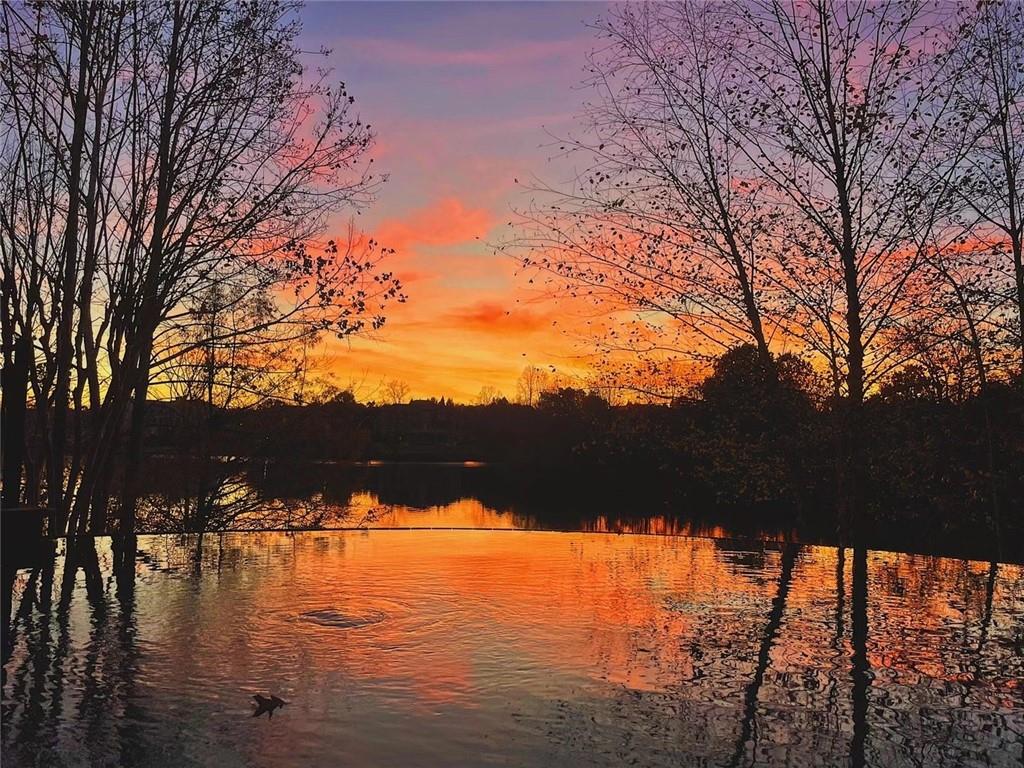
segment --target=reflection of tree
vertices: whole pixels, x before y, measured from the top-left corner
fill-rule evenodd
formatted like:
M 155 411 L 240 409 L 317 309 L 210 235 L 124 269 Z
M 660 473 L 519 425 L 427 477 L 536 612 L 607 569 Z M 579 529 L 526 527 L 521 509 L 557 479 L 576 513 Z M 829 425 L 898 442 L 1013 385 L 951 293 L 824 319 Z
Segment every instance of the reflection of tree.
M 977 644 L 973 650 L 967 651 L 967 640 L 968 630 L 966 624 L 967 616 L 965 603 L 964 652 L 966 657 L 964 666 L 970 677 L 959 687 L 958 707 L 961 712 L 969 712 L 968 704 L 971 693 L 982 681 L 982 660 L 991 627 L 995 586 L 999 565 L 997 561 L 991 561 L 986 574 L 984 600 L 981 610 L 980 623 Z M 956 727 L 960 724 L 958 718 L 950 718 L 946 725 L 944 737 L 947 742 L 955 743 L 957 738 Z M 969 578 L 971 574 L 968 564 L 964 561 L 964 577 Z
M 738 766 L 745 753 L 746 746 L 753 732 L 759 692 L 769 665 L 772 647 L 780 628 L 792 579 L 793 570 L 799 548 L 791 543 L 783 547 L 781 567 L 776 595 L 772 601 L 769 618 L 763 632 L 754 675 L 747 687 L 744 696 L 743 719 L 740 733 L 729 765 Z
M 135 610 L 135 587 L 136 547 L 134 537 L 127 541 L 115 542 L 114 573 L 118 613 L 114 643 L 120 651 L 116 656 L 117 664 L 112 673 L 121 685 L 125 716 L 117 719 L 117 742 L 121 751 L 119 765 L 139 764 L 137 757 L 124 754 L 136 741 L 134 734 L 137 728 L 134 724 L 142 719 L 135 691 L 134 671 L 137 667 L 139 654 L 135 639 L 136 633 Z
M 832 648 L 836 658 L 840 658 L 843 653 L 844 638 L 845 576 L 846 548 L 840 545 L 837 550 L 835 573 L 835 592 L 836 596 L 835 615 L 835 632 L 833 639 Z M 839 703 L 840 678 L 838 674 L 832 673 L 830 677 L 830 682 L 828 694 L 828 713 L 834 728 L 838 731 L 842 716 Z
M 363 536 L 297 536 L 223 535 L 223 569 L 215 540 L 207 539 L 200 568 L 193 563 L 197 537 L 151 538 L 136 558 L 108 551 L 103 540 L 70 549 L 51 568 L 22 573 L 13 600 L 18 633 L 4 692 L 4 763 L 149 765 L 155 750 L 180 737 L 192 745 L 219 736 L 200 724 L 188 734 L 173 717 L 191 706 L 197 723 L 206 713 L 205 696 L 278 660 L 280 643 L 258 644 L 245 659 L 233 659 L 240 639 L 263 633 L 260 622 L 296 606 L 289 585 L 317 585 L 316 601 L 332 602 L 364 587 L 362 568 L 390 563 L 406 599 L 433 593 L 417 565 L 435 563 L 482 631 L 479 643 L 495 641 L 487 627 L 495 615 L 509 618 L 508 632 L 522 626 L 524 639 L 555 646 L 549 660 L 555 671 L 586 666 L 608 674 L 605 682 L 556 691 L 557 703 L 546 697 L 534 721 L 554 741 L 565 763 L 666 765 L 696 763 L 699 756 L 720 765 L 762 762 L 923 765 L 982 763 L 979 754 L 1013 755 L 1017 710 L 1002 705 L 1015 692 L 1004 684 L 1021 676 L 1021 658 L 1013 646 L 1024 576 L 1018 567 L 878 555 L 822 549 L 788 546 L 779 553 L 744 554 L 743 547 L 690 539 L 668 542 L 635 537 L 513 537 L 540 566 L 511 579 L 479 580 L 479 559 L 516 545 L 484 543 L 468 562 L 448 549 L 437 554 L 462 561 L 464 570 L 394 552 L 392 560 L 358 560 L 370 551 L 348 547 Z M 374 640 L 349 641 L 343 634 L 336 643 L 355 642 L 372 657 L 381 651 Z M 868 588 L 873 600 L 870 670 L 867 663 Z M 327 648 L 312 661 L 330 665 L 344 655 Z M 850 612 L 834 646 L 837 616 L 844 601 Z M 544 563 L 569 565 L 564 581 Z M 372 664 L 365 694 L 376 695 Z M 855 584 L 845 597 L 846 563 Z M 476 611 L 479 596 L 488 597 L 488 612 Z M 529 696 L 514 701 L 516 708 L 533 706 Z M 840 678 L 837 692 L 818 685 Z M 415 542 L 431 556 L 428 537 Z M 197 691 L 181 685 L 181 679 L 196 680 Z M 748 656 L 736 659 L 741 643 Z
M 5 667 L 13 648 L 13 635 L 15 624 L 13 620 L 13 596 L 17 574 L 17 570 L 12 567 L 9 556 L 5 556 L 2 571 L 2 583 L 0 587 L 3 591 L 2 596 L 2 629 L 3 633 L 2 662 Z M 29 598 L 37 573 L 33 571 L 30 581 L 23 593 L 22 604 Z M 6 671 L 4 667 L 4 679 L 6 679 Z
M 137 764 L 139 759 L 115 752 L 129 746 L 132 740 L 127 731 L 143 718 L 137 710 L 133 694 L 138 655 L 135 645 L 134 594 L 135 560 L 118 563 L 116 553 L 111 581 L 105 578 L 106 557 L 101 558 L 92 538 L 69 542 L 62 558 L 54 558 L 32 571 L 25 584 L 15 622 L 24 651 L 10 681 L 4 680 L 4 762 L 45 765 L 68 759 L 63 751 L 68 724 L 74 724 L 82 763 L 98 764 L 101 756 L 115 765 Z M 116 584 L 116 601 L 107 591 L 110 582 Z M 79 621 L 88 621 L 88 631 L 83 633 Z M 85 597 L 85 605 L 75 605 Z
M 986 582 L 986 593 L 985 604 L 977 652 L 975 656 L 975 667 L 980 660 L 980 657 L 987 639 L 989 630 L 991 625 L 995 585 L 999 564 L 995 561 L 991 561 Z M 975 676 L 975 681 L 978 676 L 976 671 Z
M 985 600 L 982 613 L 977 646 L 970 659 L 971 686 L 977 685 L 980 681 L 982 672 L 981 665 L 985 646 L 988 640 L 992 620 L 995 586 L 999 565 L 997 561 L 992 561 L 987 572 L 985 587 Z M 966 706 L 970 686 L 964 687 L 961 693 L 960 707 Z
M 21 600 L 32 602 L 38 611 L 27 609 L 24 621 L 24 636 L 28 644 L 30 638 L 35 644 L 29 644 L 27 651 L 30 664 L 21 664 L 12 683 L 12 689 L 9 695 L 5 684 L 4 701 L 26 701 L 21 731 L 26 741 L 31 742 L 42 724 L 46 682 L 50 664 L 51 611 L 52 593 L 54 581 L 54 561 L 50 560 L 42 565 L 37 594 L 27 591 Z M 5 716 L 5 725 L 11 720 Z
M 103 744 L 104 725 L 108 720 L 105 663 L 111 647 L 111 618 L 94 543 L 91 539 L 85 549 L 86 557 L 82 562 L 86 578 L 90 623 L 88 643 L 99 652 L 86 655 L 84 666 L 84 683 L 77 709 L 76 718 L 85 725 L 87 742 L 92 750 Z
M 4 681 L 6 681 L 6 665 L 11 657 L 15 643 L 17 626 L 27 618 L 27 613 L 31 610 L 31 606 L 35 599 L 35 593 L 40 571 L 38 567 L 32 569 L 21 592 L 21 598 L 17 615 L 13 615 L 13 603 L 18 571 L 10 553 L 4 555 L 2 593 L 3 607 L 3 639 L 2 658 Z
M 840 546 L 837 551 L 836 574 L 836 642 L 841 642 L 844 631 L 845 584 L 845 557 L 846 551 L 845 547 Z
M 319 494 L 313 493 L 303 498 L 280 498 L 266 495 L 260 484 L 252 482 L 244 462 L 201 458 L 196 461 L 178 462 L 167 468 L 173 474 L 174 482 L 162 484 L 145 497 L 140 508 L 140 520 L 145 530 L 180 533 L 200 533 L 227 530 L 265 530 L 321 527 L 328 512 Z
M 867 717 L 868 713 L 868 698 L 871 672 L 867 655 L 868 621 L 867 613 L 868 601 L 868 583 L 867 550 L 862 546 L 856 546 L 853 553 L 852 632 L 853 732 L 850 750 L 852 767 L 859 768 L 865 765 L 865 751 L 868 729 Z

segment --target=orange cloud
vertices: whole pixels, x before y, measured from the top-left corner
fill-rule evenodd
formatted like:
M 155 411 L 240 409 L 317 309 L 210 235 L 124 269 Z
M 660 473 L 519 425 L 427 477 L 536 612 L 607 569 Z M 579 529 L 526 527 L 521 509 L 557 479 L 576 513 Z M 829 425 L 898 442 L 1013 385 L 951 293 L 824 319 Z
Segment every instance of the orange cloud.
M 471 242 L 484 236 L 493 222 L 492 216 L 485 210 L 468 208 L 457 197 L 445 197 L 407 216 L 387 219 L 375 228 L 374 237 L 384 245 L 399 252 L 400 259 L 404 252 L 417 246 L 443 246 Z
M 505 333 L 509 332 L 526 333 L 549 327 L 554 323 L 552 315 L 519 308 L 507 309 L 504 303 L 484 300 L 453 311 L 444 316 L 445 320 L 454 326 L 472 331 Z

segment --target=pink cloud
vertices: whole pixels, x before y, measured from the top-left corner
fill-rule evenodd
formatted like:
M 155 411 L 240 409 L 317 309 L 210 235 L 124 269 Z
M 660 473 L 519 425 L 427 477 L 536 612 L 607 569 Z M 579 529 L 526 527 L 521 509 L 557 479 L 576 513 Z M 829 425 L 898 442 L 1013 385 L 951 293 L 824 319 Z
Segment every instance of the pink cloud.
M 491 214 L 485 210 L 468 208 L 457 197 L 445 197 L 406 216 L 386 219 L 375 228 L 374 236 L 379 242 L 401 253 L 418 245 L 443 246 L 470 242 L 485 235 L 493 220 Z

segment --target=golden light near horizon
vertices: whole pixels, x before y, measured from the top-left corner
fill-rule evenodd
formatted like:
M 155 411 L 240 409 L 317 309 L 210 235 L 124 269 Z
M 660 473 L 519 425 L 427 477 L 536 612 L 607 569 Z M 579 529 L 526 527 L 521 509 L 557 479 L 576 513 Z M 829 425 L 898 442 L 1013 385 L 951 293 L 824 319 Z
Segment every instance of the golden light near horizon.
M 358 87 L 359 105 L 376 130 L 375 165 L 390 176 L 373 203 L 359 213 L 355 225 L 396 253 L 388 265 L 402 282 L 409 302 L 388 309 L 385 328 L 365 337 L 324 344 L 318 366 L 342 386 L 353 385 L 362 398 L 371 400 L 383 381 L 397 379 L 408 384 L 411 397 L 443 397 L 471 403 L 485 386 L 513 399 L 518 378 L 526 365 L 556 370 L 571 380 L 584 381 L 589 374 L 585 337 L 586 308 L 551 300 L 519 273 L 513 259 L 496 251 L 495 245 L 507 236 L 511 207 L 526 204 L 525 180 L 551 169 L 548 131 L 567 128 L 577 110 L 579 96 L 574 91 L 592 36 L 581 22 L 601 11 L 602 4 L 543 5 L 442 6 L 401 15 L 359 4 L 338 15 L 332 6 L 313 4 L 303 10 L 305 48 L 333 48 L 332 64 Z

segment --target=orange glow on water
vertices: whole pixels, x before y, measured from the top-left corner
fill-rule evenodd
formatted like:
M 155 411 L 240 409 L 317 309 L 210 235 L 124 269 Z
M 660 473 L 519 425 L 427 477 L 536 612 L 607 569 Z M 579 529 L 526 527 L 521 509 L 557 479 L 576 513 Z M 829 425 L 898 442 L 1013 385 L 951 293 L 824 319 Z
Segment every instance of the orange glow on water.
M 364 604 L 393 614 L 387 622 L 345 635 L 344 656 L 335 656 L 334 632 L 297 624 L 290 633 L 299 650 L 321 665 L 343 664 L 348 673 L 374 677 L 380 672 L 373 661 L 381 648 L 430 648 L 431 666 L 404 668 L 415 696 L 430 704 L 473 696 L 464 648 L 442 640 L 447 633 L 464 631 L 451 623 L 451 612 L 470 613 L 487 622 L 494 637 L 517 638 L 517 653 L 570 674 L 612 681 L 634 689 L 664 690 L 695 670 L 691 645 L 719 632 L 731 637 L 740 668 L 749 667 L 761 627 L 778 586 L 780 551 L 701 538 L 667 538 L 511 531 L 407 532 L 378 531 L 361 534 L 260 534 L 244 545 L 279 565 L 262 573 L 260 589 L 252 591 L 248 613 L 269 626 L 252 630 L 254 642 L 273 646 L 285 592 L 288 615 L 339 605 L 349 612 Z M 876 634 L 869 651 L 872 666 L 882 674 L 962 680 L 962 647 L 956 654 L 942 628 L 979 619 L 984 610 L 986 563 L 872 552 L 869 561 L 871 585 L 869 624 Z M 835 644 L 833 620 L 828 614 L 837 590 L 837 550 L 805 546 L 798 557 L 785 608 L 784 627 L 772 654 L 778 664 L 796 668 L 821 657 L 823 647 Z M 1019 567 L 1003 565 L 994 602 L 1005 605 L 1024 598 L 1024 574 Z M 456 505 L 467 525 L 487 521 L 478 502 L 467 500 Z M 729 607 L 710 625 L 701 619 L 701 606 Z M 848 612 L 852 560 L 847 550 L 844 588 Z M 236 547 L 243 537 L 227 535 L 228 547 Z M 244 549 L 234 553 L 247 561 L 253 556 Z M 849 638 L 841 638 L 840 647 L 848 650 Z M 224 647 L 209 656 L 223 659 Z
M 681 754 L 698 752 L 717 765 L 733 754 L 742 723 L 756 715 L 760 743 L 785 745 L 802 762 L 816 754 L 829 764 L 846 763 L 852 703 L 853 553 L 829 548 L 736 543 L 701 538 L 508 531 L 371 531 L 335 533 L 206 535 L 198 565 L 194 539 L 142 537 L 132 600 L 126 602 L 111 571 L 108 544 L 99 541 L 99 577 L 87 599 L 83 574 L 64 592 L 58 566 L 51 601 L 36 599 L 17 635 L 4 695 L 61 695 L 66 706 L 44 709 L 48 717 L 74 716 L 53 730 L 100 751 L 122 739 L 170 739 L 162 748 L 207 749 L 212 740 L 233 753 L 258 754 L 262 765 L 281 766 L 343 748 L 350 761 L 363 764 L 468 763 L 525 749 L 514 762 L 548 764 L 553 743 L 569 749 L 570 764 L 626 738 L 643 740 L 642 750 L 670 750 L 652 763 L 677 764 Z M 866 654 L 870 670 L 870 748 L 880 764 L 897 764 L 900 750 L 942 721 L 947 744 L 970 751 L 979 733 L 996 749 L 1019 700 L 1023 669 L 1014 634 L 1024 613 L 1024 569 L 1000 564 L 994 576 L 985 563 L 871 552 L 867 554 Z M 251 730 L 247 700 L 252 691 L 275 691 L 291 704 L 266 728 Z M 5 716 L 5 739 L 25 724 L 16 702 Z M 53 674 L 35 678 L 30 671 L 52 654 Z M 909 723 L 891 743 L 885 724 L 894 718 Z M 122 719 L 140 716 L 148 728 L 114 728 Z M 37 614 L 50 604 L 58 611 L 50 623 L 39 624 Z M 87 715 L 101 702 L 105 718 Z M 166 727 L 186 716 L 188 728 Z M 89 738 L 74 733 L 89 722 Z

